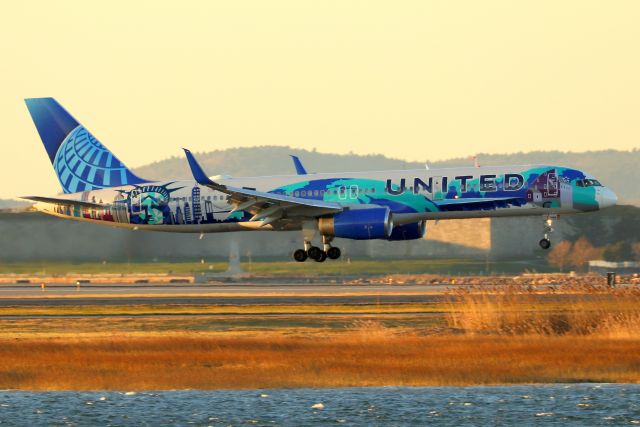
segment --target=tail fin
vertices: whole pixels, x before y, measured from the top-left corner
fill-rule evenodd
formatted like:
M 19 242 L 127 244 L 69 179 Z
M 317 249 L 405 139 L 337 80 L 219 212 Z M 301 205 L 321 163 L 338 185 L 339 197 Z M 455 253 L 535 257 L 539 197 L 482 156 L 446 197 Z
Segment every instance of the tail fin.
M 32 98 L 25 100 L 26 104 L 60 182 L 65 193 L 71 193 L 134 184 L 146 182 L 134 174 L 121 162 L 86 129 L 77 121 L 53 98 Z

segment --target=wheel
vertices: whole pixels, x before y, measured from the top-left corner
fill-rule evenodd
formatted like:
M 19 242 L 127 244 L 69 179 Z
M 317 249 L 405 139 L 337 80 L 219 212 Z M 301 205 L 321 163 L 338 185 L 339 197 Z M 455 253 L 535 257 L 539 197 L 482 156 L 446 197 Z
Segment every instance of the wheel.
M 302 249 L 296 249 L 298 250 L 294 251 L 293 256 L 294 260 L 298 262 L 303 262 L 307 260 L 308 256 L 306 252 Z
M 341 250 L 337 247 L 330 247 L 327 252 L 327 255 L 329 259 L 335 260 L 341 257 Z
M 544 239 L 540 240 L 539 244 L 542 249 L 549 249 L 551 245 L 551 243 L 549 239 L 543 238 Z
M 319 257 L 314 260 L 317 262 L 324 262 L 327 258 L 327 253 L 323 251 L 321 251 Z
M 319 247 L 312 246 L 307 250 L 307 254 L 311 259 L 318 260 L 323 252 Z

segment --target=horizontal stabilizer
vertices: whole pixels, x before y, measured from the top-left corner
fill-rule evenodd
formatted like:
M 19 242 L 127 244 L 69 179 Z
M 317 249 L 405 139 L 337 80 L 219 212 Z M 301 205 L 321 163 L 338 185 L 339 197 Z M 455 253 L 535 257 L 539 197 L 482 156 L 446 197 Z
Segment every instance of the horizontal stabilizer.
M 105 208 L 108 205 L 102 204 L 76 200 L 47 197 L 35 196 L 23 196 L 22 199 L 31 200 L 31 201 L 62 205 L 67 206 L 81 206 L 86 208 L 101 209 Z

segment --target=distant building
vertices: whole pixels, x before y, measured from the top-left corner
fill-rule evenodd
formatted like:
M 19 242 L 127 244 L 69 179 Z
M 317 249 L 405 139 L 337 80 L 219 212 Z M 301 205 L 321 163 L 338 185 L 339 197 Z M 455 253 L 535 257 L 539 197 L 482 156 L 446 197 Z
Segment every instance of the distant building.
M 185 222 L 184 217 L 183 217 L 181 208 L 179 205 L 176 207 L 175 214 L 175 223 L 178 224 L 184 224 Z
M 206 222 L 210 223 L 214 221 L 213 209 L 213 205 L 211 201 L 210 200 L 206 200 L 205 202 L 205 206 Z
M 193 214 L 193 224 L 197 224 L 201 222 L 202 213 L 201 204 L 200 188 L 197 185 L 193 187 L 192 192 Z
M 592 260 L 588 262 L 589 268 L 589 272 L 599 273 L 603 274 L 608 272 L 612 272 L 620 274 L 631 274 L 640 273 L 640 263 L 632 261 L 618 262 L 612 262 L 601 260 Z
M 184 207 L 184 220 L 186 224 L 192 224 L 191 211 L 191 209 L 189 205 L 189 202 L 185 202 Z

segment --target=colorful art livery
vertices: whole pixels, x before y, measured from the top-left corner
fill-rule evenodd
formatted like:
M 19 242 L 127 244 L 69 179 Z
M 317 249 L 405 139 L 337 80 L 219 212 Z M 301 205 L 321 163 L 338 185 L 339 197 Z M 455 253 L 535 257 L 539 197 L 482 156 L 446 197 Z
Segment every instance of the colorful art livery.
M 547 165 L 455 168 L 449 169 L 344 173 L 338 174 L 308 173 L 298 158 L 293 157 L 297 175 L 211 180 L 204 172 L 191 152 L 185 150 L 194 179 L 186 181 L 152 182 L 135 175 L 51 97 L 25 100 L 66 196 L 51 197 L 32 196 L 27 198 L 38 202 L 36 208 L 55 215 L 142 229 L 181 232 L 220 232 L 252 229 L 275 230 L 315 229 L 323 237 L 324 253 L 314 252 L 305 236 L 305 248 L 298 262 L 310 257 L 320 261 L 332 256 L 330 242 L 333 237 L 397 240 L 421 238 L 425 231 L 425 220 L 434 219 L 536 215 L 546 216 L 593 211 L 614 205 L 617 200 L 615 194 L 591 176 L 577 169 Z
M 229 210 L 225 205 L 225 210 L 216 207 L 223 201 L 224 196 L 215 197 L 216 206 L 212 196 L 200 196 L 203 190 L 199 185 L 191 183 L 187 186 L 171 182 L 164 184 L 135 186 L 129 190 L 118 190 L 124 199 L 113 202 L 125 204 L 129 214 L 129 223 L 139 225 L 186 225 L 209 224 L 228 222 L 239 222 L 242 218 L 241 214 L 225 220 L 215 218 L 215 214 L 228 216 Z M 176 192 L 180 193 L 171 195 Z
M 51 98 L 26 99 L 27 105 L 61 184 L 65 193 L 72 193 L 139 183 L 144 181 L 134 174 L 80 124 L 59 104 Z
M 70 193 L 126 185 L 141 182 L 139 178 L 135 177 L 128 169 L 82 126 L 78 126 L 68 135 L 60 146 L 54 160 L 54 168 L 65 193 Z
M 467 212 L 470 218 L 479 214 L 491 216 L 490 211 L 496 211 L 495 216 L 501 216 L 501 211 L 511 209 L 510 215 L 535 214 L 529 210 L 551 209 L 558 213 L 572 213 L 598 210 L 601 204 L 598 200 L 596 186 L 577 186 L 588 177 L 578 170 L 559 167 L 533 167 L 518 173 L 512 172 L 500 175 L 471 175 L 478 169 L 470 168 L 469 175 L 439 176 L 436 180 L 441 183 L 436 189 L 433 185 L 434 177 L 425 177 L 427 171 L 412 171 L 421 177 L 376 179 L 349 177 L 326 179 L 299 180 L 299 175 L 277 178 L 295 181 L 289 184 L 261 191 L 303 199 L 328 201 L 361 208 L 368 206 L 387 207 L 393 214 L 424 213 L 426 219 L 439 218 L 436 214 L 451 212 Z M 192 181 L 167 182 L 130 186 L 113 190 L 109 189 L 83 192 L 80 200 L 104 203 L 105 209 L 82 208 L 61 210 L 70 216 L 128 223 L 136 225 L 187 225 L 237 223 L 253 215 L 246 212 L 237 212 L 229 217 L 232 206 L 228 203 L 226 194 L 212 190 Z M 115 210 L 126 210 L 126 216 L 116 217 L 110 213 Z M 258 178 L 252 188 L 260 187 L 264 179 Z M 243 178 L 241 184 L 246 187 L 251 178 Z M 220 182 L 233 183 L 236 179 L 227 179 Z M 410 174 L 412 170 L 392 173 Z M 514 212 L 514 208 L 519 208 L 519 213 Z

